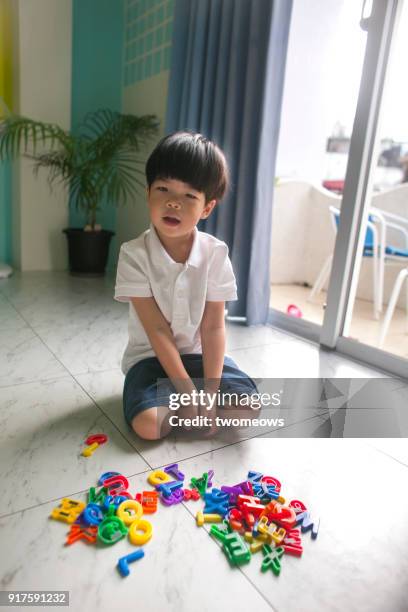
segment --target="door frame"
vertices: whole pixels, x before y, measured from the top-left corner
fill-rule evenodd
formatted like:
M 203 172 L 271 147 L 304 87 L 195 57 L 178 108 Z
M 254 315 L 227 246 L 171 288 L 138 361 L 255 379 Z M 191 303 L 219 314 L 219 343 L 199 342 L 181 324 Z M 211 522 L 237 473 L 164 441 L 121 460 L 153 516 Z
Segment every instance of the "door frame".
M 408 360 L 344 336 L 350 325 L 361 265 L 365 232 L 363 225 L 370 203 L 376 156 L 379 143 L 378 125 L 388 64 L 392 49 L 393 37 L 399 18 L 403 0 L 373 0 L 371 14 L 368 18 L 362 18 L 360 26 L 367 31 L 367 41 L 356 111 L 351 138 L 339 224 L 335 244 L 331 274 L 327 294 L 327 302 L 322 325 L 297 319 L 271 308 L 267 323 L 317 343 L 325 348 L 337 351 L 355 360 L 403 378 L 408 378 Z

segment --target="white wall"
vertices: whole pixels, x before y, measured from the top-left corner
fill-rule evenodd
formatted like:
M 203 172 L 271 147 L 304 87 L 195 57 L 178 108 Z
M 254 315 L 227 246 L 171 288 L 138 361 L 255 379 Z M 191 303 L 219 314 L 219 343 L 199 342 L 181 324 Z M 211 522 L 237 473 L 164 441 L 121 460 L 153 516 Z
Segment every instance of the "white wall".
M 274 212 L 281 221 L 272 225 L 271 266 L 271 275 L 270 279 L 272 284 L 282 284 L 307 283 L 312 286 L 328 256 L 333 254 L 336 236 L 329 210 L 331 204 L 341 209 L 341 198 L 319 186 L 302 181 L 289 180 L 280 182 L 275 188 L 274 197 Z M 408 182 L 385 192 L 373 195 L 372 206 L 408 219 Z M 372 267 L 373 261 L 371 257 L 363 257 L 358 283 L 357 298 L 372 301 L 373 297 Z M 384 303 L 387 304 L 397 275 L 402 268 L 406 266 L 406 260 L 392 265 L 386 265 L 384 279 Z M 406 247 L 401 234 L 389 229 L 387 243 L 402 248 Z M 399 308 L 404 308 L 406 299 L 405 291 L 401 291 L 398 302 Z M 328 289 L 328 281 L 323 288 Z
M 72 0 L 13 0 L 14 99 L 16 112 L 34 119 L 56 123 L 66 129 L 70 129 L 71 101 L 72 14 Z M 68 195 L 55 187 L 51 195 L 44 171 L 40 172 L 37 179 L 33 175 L 31 163 L 26 160 L 15 162 L 13 182 L 13 262 L 15 267 L 25 270 L 67 269 L 68 264 L 66 236 L 61 231 L 68 225 Z
M 149 78 L 138 82 L 134 85 L 123 89 L 123 112 L 137 115 L 152 114 L 156 115 L 160 121 L 160 130 L 155 138 L 153 138 L 150 146 L 140 152 L 141 158 L 146 159 L 157 143 L 164 135 L 164 126 L 167 98 L 169 71 L 166 70 Z M 149 218 L 147 200 L 145 196 L 137 199 L 133 202 L 127 202 L 126 206 L 117 209 L 117 223 L 116 228 L 118 240 L 117 239 L 118 248 L 124 242 L 135 238 L 149 226 Z

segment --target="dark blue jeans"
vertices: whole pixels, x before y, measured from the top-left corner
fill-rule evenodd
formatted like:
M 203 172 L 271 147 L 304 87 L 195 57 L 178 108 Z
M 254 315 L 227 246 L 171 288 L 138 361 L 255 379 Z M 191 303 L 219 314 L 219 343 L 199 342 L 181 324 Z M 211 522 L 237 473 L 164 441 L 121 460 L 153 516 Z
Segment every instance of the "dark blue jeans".
M 169 395 L 177 391 L 169 380 L 157 357 L 149 357 L 138 362 L 126 373 L 123 392 L 123 403 L 124 415 L 127 423 L 131 428 L 131 423 L 135 416 L 146 409 L 156 406 L 169 406 Z M 219 393 L 233 393 L 250 395 L 258 392 L 255 382 L 245 373 L 237 365 L 230 356 L 224 356 L 224 364 L 219 389 Z M 193 379 L 204 379 L 202 354 L 181 354 L 181 358 L 185 368 L 198 390 L 203 386 Z M 160 380 L 157 384 L 158 379 L 167 379 L 167 383 Z

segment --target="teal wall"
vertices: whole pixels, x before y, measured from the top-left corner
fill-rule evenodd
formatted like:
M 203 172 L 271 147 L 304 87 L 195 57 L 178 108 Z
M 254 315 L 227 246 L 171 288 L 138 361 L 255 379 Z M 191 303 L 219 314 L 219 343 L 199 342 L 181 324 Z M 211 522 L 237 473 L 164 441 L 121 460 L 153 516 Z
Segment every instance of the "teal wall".
M 123 66 L 124 0 L 73 0 L 73 33 L 72 56 L 72 97 L 71 124 L 74 132 L 86 113 L 101 108 L 108 108 L 120 112 L 122 108 Z M 97 221 L 103 228 L 115 231 L 116 221 L 116 206 L 102 203 L 102 210 L 97 213 Z M 76 211 L 74 207 L 70 207 L 69 227 L 83 227 L 85 223 L 84 214 Z M 116 265 L 115 250 L 116 235 L 111 242 L 108 269 L 114 269 Z
M 130 86 L 170 68 L 170 58 L 174 4 L 174 0 L 126 0 L 125 15 L 125 43 L 124 66 L 124 87 Z
M 11 215 L 12 211 L 11 202 L 12 195 L 11 184 L 11 173 L 10 162 L 0 162 L 0 262 L 7 263 L 11 265 L 12 261 L 12 246 L 11 242 L 12 230 L 12 224 Z

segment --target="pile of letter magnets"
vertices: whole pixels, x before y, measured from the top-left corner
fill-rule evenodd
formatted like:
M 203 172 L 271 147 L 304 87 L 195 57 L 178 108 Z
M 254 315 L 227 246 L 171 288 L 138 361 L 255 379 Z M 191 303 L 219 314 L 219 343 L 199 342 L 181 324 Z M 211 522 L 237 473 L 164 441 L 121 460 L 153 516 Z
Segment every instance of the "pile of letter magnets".
M 281 484 L 276 478 L 253 471 L 248 472 L 247 480 L 233 486 L 212 487 L 213 469 L 198 478 L 191 478 L 190 489 L 183 488 L 184 476 L 178 469 L 178 464 L 170 464 L 162 470 L 155 470 L 149 474 L 148 481 L 155 489 L 136 494 L 134 498 L 128 491 L 128 479 L 116 472 L 103 473 L 98 482 L 101 488 L 98 492 L 91 486 L 88 496 L 88 503 L 64 498 L 60 506 L 52 511 L 50 517 L 71 524 L 65 545 L 69 545 L 82 539 L 90 543 L 100 542 L 104 545 L 113 545 L 127 535 L 132 545 L 141 546 L 152 538 L 152 524 L 141 516 L 156 512 L 159 498 L 164 505 L 173 505 L 185 501 L 203 499 L 205 503 L 203 510 L 196 513 L 197 526 L 207 523 L 219 523 L 211 526 L 209 533 L 222 543 L 222 548 L 232 566 L 239 566 L 249 562 L 252 555 L 261 550 L 263 554 L 261 569 L 265 573 L 269 568 L 278 576 L 281 569 L 281 558 L 285 553 L 297 556 L 303 555 L 300 529 L 294 528 L 300 525 L 302 534 L 310 530 L 312 539 L 318 536 L 319 520 L 313 520 L 305 505 L 300 500 L 292 500 L 287 506 L 280 493 Z M 128 564 L 144 556 L 143 548 L 118 560 L 118 569 L 123 577 L 129 574 Z

